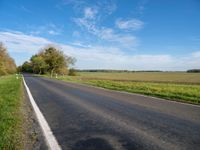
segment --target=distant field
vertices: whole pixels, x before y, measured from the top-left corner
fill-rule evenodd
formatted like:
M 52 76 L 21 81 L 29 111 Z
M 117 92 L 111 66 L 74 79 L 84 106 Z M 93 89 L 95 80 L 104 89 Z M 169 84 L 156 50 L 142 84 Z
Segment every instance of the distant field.
M 3 150 L 10 150 L 21 149 L 22 138 L 22 115 L 20 111 L 21 104 L 22 100 L 21 95 L 22 92 L 21 79 L 16 80 L 15 75 L 8 75 L 10 76 L 6 76 L 0 77 L 0 149 Z
M 79 72 L 78 75 L 80 75 L 75 78 L 80 79 L 101 79 L 110 80 L 135 81 L 139 81 L 158 82 L 166 82 L 179 83 L 200 84 L 200 73 L 192 73 L 174 72 L 144 72 L 126 73 L 111 73 L 93 72 Z
M 89 72 L 79 72 L 77 76 L 59 76 L 58 79 L 70 82 L 74 82 L 92 85 L 109 89 L 134 93 L 136 93 L 153 96 L 171 100 L 187 102 L 187 103 L 200 104 L 200 73 L 191 73 L 169 72 L 147 72 L 125 73 L 107 73 L 97 72 L 93 73 Z

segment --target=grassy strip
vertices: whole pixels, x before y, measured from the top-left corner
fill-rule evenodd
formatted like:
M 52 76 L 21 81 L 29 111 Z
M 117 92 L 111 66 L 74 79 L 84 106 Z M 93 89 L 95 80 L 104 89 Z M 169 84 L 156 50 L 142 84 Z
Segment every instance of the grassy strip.
M 99 79 L 97 80 L 80 78 L 78 77 L 65 77 L 59 76 L 58 79 L 61 80 L 71 82 L 81 83 L 109 89 L 120 91 L 124 91 L 132 93 L 137 93 L 167 99 L 172 100 L 195 104 L 200 104 L 200 85 L 185 84 L 165 83 L 144 82 L 119 81 L 107 80 Z
M 22 93 L 22 86 L 21 77 L 17 80 L 15 76 L 16 75 L 8 75 L 10 76 L 6 76 L 0 77 L 0 148 L 1 150 L 5 150 L 22 149 L 22 125 L 23 119 L 21 110 L 20 110 L 22 102 L 22 97 L 21 99 Z

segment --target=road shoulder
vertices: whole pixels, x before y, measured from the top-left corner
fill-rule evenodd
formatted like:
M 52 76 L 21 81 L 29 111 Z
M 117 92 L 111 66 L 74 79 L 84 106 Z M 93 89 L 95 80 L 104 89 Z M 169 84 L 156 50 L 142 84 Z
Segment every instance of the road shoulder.
M 23 126 L 24 130 L 23 145 L 23 149 L 41 150 L 46 150 L 48 149 L 46 144 L 44 138 L 43 134 L 38 122 L 35 114 L 32 107 L 26 91 L 24 85 L 23 87 L 23 96 L 22 109 L 22 113 L 24 118 Z

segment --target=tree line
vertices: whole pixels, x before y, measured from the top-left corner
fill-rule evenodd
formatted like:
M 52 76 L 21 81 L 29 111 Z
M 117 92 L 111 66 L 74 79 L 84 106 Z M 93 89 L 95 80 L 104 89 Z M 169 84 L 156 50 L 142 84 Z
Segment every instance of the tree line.
M 71 68 L 70 70 L 69 67 L 72 66 L 76 61 L 76 59 L 72 57 L 65 55 L 60 49 L 55 46 L 51 45 L 49 45 L 47 46 L 41 50 L 36 54 L 31 57 L 29 61 L 25 61 L 22 66 L 19 66 L 17 71 L 24 72 L 39 74 L 50 74 L 51 76 L 51 77 L 55 74 L 60 74 L 64 75 L 68 74 L 71 75 L 75 75 L 75 69 Z
M 200 73 L 200 69 L 191 69 L 186 71 L 189 73 Z
M 0 44 L 0 76 L 3 75 L 11 74 L 16 72 L 16 65 L 13 58 L 10 57 L 7 51 L 7 49 L 1 41 Z
M 120 70 L 106 69 L 86 69 L 80 70 L 80 69 L 76 71 L 81 72 L 98 72 L 113 73 L 121 73 L 125 72 L 129 73 L 136 72 L 162 72 L 164 71 L 156 70 L 138 70 L 140 71 L 132 70 Z

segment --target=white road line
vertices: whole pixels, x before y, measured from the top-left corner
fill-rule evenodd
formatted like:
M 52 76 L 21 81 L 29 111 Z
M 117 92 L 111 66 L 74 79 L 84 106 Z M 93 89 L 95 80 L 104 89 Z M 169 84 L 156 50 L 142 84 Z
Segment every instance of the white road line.
M 61 150 L 61 148 L 58 143 L 49 126 L 46 120 L 41 112 L 34 99 L 33 98 L 33 97 L 29 89 L 29 88 L 26 83 L 24 77 L 21 78 L 23 78 L 23 82 L 25 86 L 27 92 L 31 103 L 36 114 L 36 116 L 41 127 L 44 134 L 45 139 L 47 143 L 49 149 L 52 150 Z

